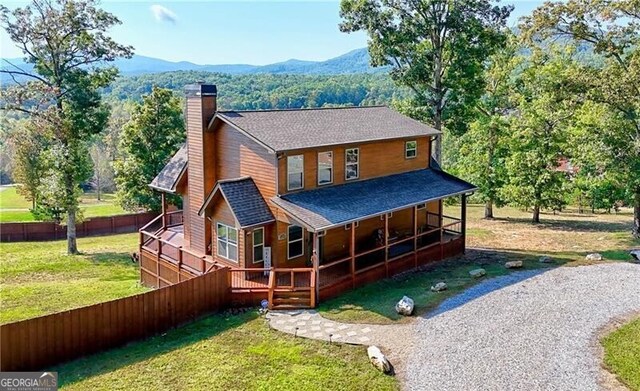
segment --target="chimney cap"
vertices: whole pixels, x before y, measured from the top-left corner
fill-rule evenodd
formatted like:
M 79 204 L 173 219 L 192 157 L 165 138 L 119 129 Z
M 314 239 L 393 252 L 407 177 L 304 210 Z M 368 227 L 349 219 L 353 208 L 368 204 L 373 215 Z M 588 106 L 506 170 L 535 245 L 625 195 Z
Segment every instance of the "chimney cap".
M 192 97 L 213 96 L 217 96 L 217 89 L 216 85 L 212 84 L 204 84 L 204 81 L 198 81 L 194 84 L 187 85 L 183 88 L 187 97 Z

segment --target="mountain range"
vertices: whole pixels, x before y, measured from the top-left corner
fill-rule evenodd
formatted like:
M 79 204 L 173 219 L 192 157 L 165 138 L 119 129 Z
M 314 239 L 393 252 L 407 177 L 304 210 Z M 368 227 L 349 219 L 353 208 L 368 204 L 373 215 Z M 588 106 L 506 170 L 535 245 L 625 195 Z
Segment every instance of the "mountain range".
M 121 75 L 137 75 L 176 71 L 201 71 L 231 74 L 323 74 L 331 75 L 340 74 L 374 73 L 387 72 L 386 67 L 376 68 L 371 67 L 369 54 L 366 48 L 361 48 L 324 61 L 307 61 L 292 59 L 282 62 L 265 65 L 233 64 L 209 65 L 201 65 L 185 61 L 173 62 L 151 57 L 136 55 L 129 59 L 118 59 L 112 63 L 120 70 Z M 8 60 L 22 67 L 30 68 L 20 59 L 10 59 Z

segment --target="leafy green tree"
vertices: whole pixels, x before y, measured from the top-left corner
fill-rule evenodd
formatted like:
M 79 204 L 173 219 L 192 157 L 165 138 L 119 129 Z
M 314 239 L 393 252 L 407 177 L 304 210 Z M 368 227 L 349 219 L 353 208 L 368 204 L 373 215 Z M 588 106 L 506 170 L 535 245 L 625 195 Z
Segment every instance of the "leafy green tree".
M 39 196 L 39 188 L 46 169 L 40 152 L 47 148 L 47 142 L 45 137 L 32 127 L 30 122 L 26 120 L 14 121 L 11 127 L 13 130 L 8 137 L 8 141 L 12 146 L 13 174 L 13 179 L 18 183 L 17 190 L 19 194 L 32 203 L 32 211 L 36 209 Z
M 614 159 L 607 159 L 616 163 L 607 167 L 608 171 L 617 172 L 634 195 L 634 212 L 633 235 L 640 238 L 640 29 L 640 7 L 637 0 L 569 0 L 565 2 L 549 2 L 538 8 L 531 16 L 524 19 L 521 28 L 525 37 L 539 43 L 551 38 L 568 38 L 591 45 L 596 53 L 604 57 L 604 65 L 594 64 L 591 72 L 586 72 L 580 76 L 590 82 L 590 98 L 598 102 L 606 104 L 616 115 L 615 126 L 596 129 L 598 134 L 607 145 L 606 151 L 613 154 Z
M 129 121 L 125 126 L 120 139 L 120 150 L 123 155 L 121 159 L 115 162 L 117 194 L 119 203 L 127 210 L 135 210 L 144 209 L 156 211 L 160 210 L 161 204 L 159 195 L 147 186 L 184 142 L 185 138 L 185 133 L 181 102 L 169 89 L 154 88 L 150 94 L 142 97 L 142 103 L 135 105 Z
M 509 180 L 503 189 L 503 194 L 512 204 L 533 209 L 532 222 L 540 223 L 540 211 L 544 208 L 559 210 L 566 202 L 565 191 L 567 183 L 566 174 L 558 170 L 559 160 L 565 155 L 567 139 L 567 128 L 578 107 L 578 103 L 573 98 L 579 89 L 568 82 L 578 70 L 569 57 L 558 53 L 549 54 L 538 52 L 531 57 L 530 62 L 518 77 L 515 83 L 514 98 L 517 105 L 517 112 L 512 118 L 512 131 L 510 143 L 510 153 L 506 160 L 506 164 Z
M 484 94 L 477 104 L 478 118 L 471 123 L 467 132 L 461 136 L 458 142 L 459 153 L 455 165 L 455 171 L 466 179 L 475 184 L 479 188 L 478 195 L 485 204 L 484 218 L 494 218 L 493 205 L 501 206 L 505 203 L 501 195 L 501 189 L 507 181 L 507 172 L 505 166 L 505 160 L 508 154 L 510 128 L 509 117 L 514 109 L 514 103 L 511 98 L 511 89 L 513 85 L 516 70 L 522 59 L 517 53 L 518 48 L 512 36 L 508 45 L 489 58 L 489 64 L 485 73 L 486 82 Z
M 131 48 L 117 43 L 106 35 L 107 29 L 120 22 L 115 16 L 98 8 L 95 0 L 33 0 L 28 6 L 12 10 L 0 5 L 0 22 L 10 38 L 24 54 L 25 62 L 33 66 L 32 70 L 20 67 L 5 60 L 5 68 L 0 71 L 12 77 L 16 85 L 2 90 L 3 109 L 24 113 L 50 139 L 51 157 L 46 164 L 57 173 L 50 178 L 60 181 L 59 188 L 65 191 L 55 193 L 59 198 L 55 203 L 63 208 L 66 215 L 67 233 L 67 250 L 69 254 L 77 254 L 76 231 L 76 216 L 79 202 L 78 195 L 79 184 L 87 180 L 91 174 L 89 154 L 87 148 L 92 136 L 102 131 L 108 119 L 108 108 L 102 103 L 99 89 L 108 85 L 118 73 L 115 68 L 99 67 L 119 57 L 129 57 L 133 54 Z
M 339 28 L 344 32 L 365 31 L 369 37 L 369 52 L 373 66 L 392 65 L 391 76 L 399 84 L 409 87 L 415 94 L 413 101 L 416 106 L 423 106 L 435 128 L 441 131 L 444 127 L 452 131 L 466 130 L 468 119 L 472 117 L 475 104 L 484 92 L 483 63 L 504 41 L 503 29 L 513 6 L 504 7 L 492 6 L 489 0 L 469 0 L 452 2 L 447 0 L 342 0 L 340 14 L 343 20 Z M 441 161 L 441 142 L 435 142 L 434 155 L 437 161 Z

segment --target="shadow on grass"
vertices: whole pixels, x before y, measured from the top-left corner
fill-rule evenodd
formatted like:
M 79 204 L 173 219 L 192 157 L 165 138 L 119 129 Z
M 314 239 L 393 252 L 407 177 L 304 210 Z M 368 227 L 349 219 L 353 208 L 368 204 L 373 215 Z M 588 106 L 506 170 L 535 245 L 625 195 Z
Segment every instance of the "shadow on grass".
M 123 252 L 101 252 L 99 253 L 88 253 L 82 254 L 88 257 L 92 262 L 101 266 L 111 266 L 114 264 L 122 264 L 126 266 L 130 266 L 134 263 L 131 256 L 131 253 Z
M 589 221 L 584 221 L 584 216 L 580 216 L 582 220 L 558 219 L 553 215 L 549 215 L 541 218 L 541 222 L 533 225 L 530 218 L 498 217 L 493 220 L 497 221 L 501 221 L 509 223 L 529 224 L 540 229 L 545 229 L 569 231 L 582 232 L 600 232 L 617 233 L 623 231 L 631 232 L 632 225 L 631 222 L 613 222 L 597 220 Z M 567 213 L 562 215 L 566 217 Z
M 163 334 L 139 341 L 132 342 L 122 347 L 112 349 L 59 365 L 50 370 L 59 372 L 59 385 L 63 386 L 72 384 L 85 379 L 114 371 L 127 366 L 136 364 L 157 356 L 174 351 L 213 337 L 228 330 L 238 327 L 244 323 L 258 317 L 256 312 L 248 312 L 240 315 L 215 314 L 201 319 L 195 322 L 169 331 Z
M 554 263 L 539 263 L 539 255 L 509 251 L 478 249 L 468 249 L 465 255 L 427 266 L 418 271 L 413 271 L 358 288 L 321 304 L 319 310 L 324 316 L 338 321 L 351 322 L 385 324 L 407 321 L 411 318 L 403 318 L 395 312 L 395 304 L 405 295 L 411 297 L 415 304 L 415 315 L 424 316 L 436 308 L 445 300 L 464 291 L 489 278 L 510 274 L 514 277 L 503 280 L 502 284 L 488 285 L 485 294 L 522 281 L 564 264 L 574 261 L 574 258 L 561 254 L 551 254 Z M 481 267 L 487 271 L 487 276 L 476 280 L 469 275 L 469 271 Z M 508 269 L 503 265 L 506 261 L 523 260 L 523 269 Z M 447 283 L 448 287 L 446 291 L 436 293 L 430 291 L 430 287 L 441 281 Z

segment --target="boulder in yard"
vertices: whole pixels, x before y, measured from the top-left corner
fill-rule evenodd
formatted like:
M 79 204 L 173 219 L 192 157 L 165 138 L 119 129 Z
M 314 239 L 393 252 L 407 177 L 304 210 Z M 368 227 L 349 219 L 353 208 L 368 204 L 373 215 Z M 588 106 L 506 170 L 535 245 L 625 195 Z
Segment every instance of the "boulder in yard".
M 448 287 L 446 283 L 444 282 L 438 282 L 438 283 L 431 287 L 431 291 L 436 292 L 440 292 L 446 290 L 447 290 Z
M 486 274 L 486 270 L 481 268 L 476 269 L 472 270 L 469 273 L 471 277 L 475 278 L 479 278 L 485 276 Z
M 413 313 L 414 307 L 414 300 L 406 296 L 402 296 L 404 297 L 396 304 L 395 308 L 397 313 L 401 315 L 408 316 L 409 316 Z
M 519 260 L 517 261 L 510 261 L 505 263 L 505 267 L 508 269 L 519 268 L 523 267 L 523 261 Z
M 553 259 L 551 257 L 547 256 L 542 256 L 539 258 L 539 262 L 542 263 L 553 263 Z
M 602 255 L 598 253 L 590 253 L 584 258 L 588 261 L 602 261 L 603 259 Z
M 634 258 L 635 261 L 640 262 L 640 249 L 634 249 L 636 250 L 631 250 L 629 254 L 630 254 L 632 258 Z
M 369 359 L 373 366 L 382 372 L 389 375 L 392 371 L 392 367 L 390 363 L 386 357 L 377 346 L 368 346 L 367 352 Z

